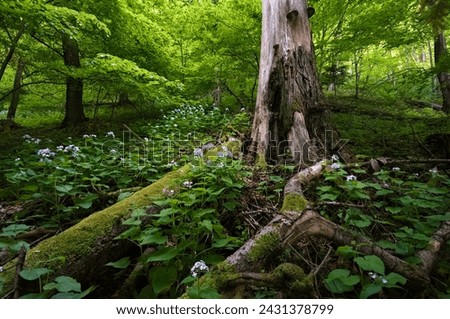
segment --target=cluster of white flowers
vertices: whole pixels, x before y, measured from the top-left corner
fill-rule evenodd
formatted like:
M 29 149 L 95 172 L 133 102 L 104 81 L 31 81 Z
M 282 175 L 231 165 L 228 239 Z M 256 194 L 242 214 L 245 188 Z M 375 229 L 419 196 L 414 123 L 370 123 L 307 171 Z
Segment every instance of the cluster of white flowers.
M 335 154 L 336 155 L 332 155 L 331 160 L 334 162 L 338 162 L 339 160 L 339 156 Z
M 97 137 L 95 134 L 91 134 L 91 135 L 86 134 L 82 136 L 84 137 L 82 138 L 89 139 L 87 138 L 92 138 L 93 139 Z
M 171 161 L 171 162 L 167 164 L 167 166 L 172 167 L 177 167 L 178 165 L 178 163 L 174 160 Z
M 15 161 L 18 162 L 16 161 L 21 161 L 21 158 L 16 158 Z
M 334 163 L 331 165 L 331 169 L 336 170 L 340 169 L 341 167 L 342 166 L 338 163 Z
M 374 280 L 375 280 L 380 277 L 381 281 L 383 284 L 387 284 L 388 282 L 388 280 L 381 276 L 381 278 L 377 273 L 371 272 L 368 273 L 368 274 L 371 279 Z
M 115 136 L 114 132 L 111 131 L 107 132 L 107 133 L 105 137 L 110 137 L 114 139 L 115 137 Z
M 193 277 L 197 277 L 199 274 L 208 272 L 209 270 L 209 268 L 203 260 L 199 260 L 201 261 L 196 262 L 192 268 L 191 269 L 191 274 Z
M 41 141 L 42 140 L 38 138 L 34 138 L 29 135 L 30 134 L 26 134 L 22 137 L 26 140 L 26 143 L 33 144 L 39 144 Z
M 184 183 L 183 181 L 183 187 L 190 188 L 194 187 L 193 186 L 193 182 L 189 181 L 185 181 Z
M 114 155 L 117 154 L 117 150 L 115 149 L 111 149 L 110 152 L 110 154 Z
M 38 150 L 37 154 L 42 158 L 40 160 L 41 162 L 45 161 L 49 161 L 52 159 L 49 159 L 53 157 L 57 154 L 56 153 L 52 151 L 48 148 L 44 148 L 46 149 L 42 149 Z
M 65 146 L 61 145 L 57 147 L 57 151 L 67 153 L 72 153 L 70 154 L 74 157 L 77 157 L 80 150 L 80 148 L 79 147 L 72 144 Z
M 3 272 L 3 268 L 4 267 L 0 266 L 0 272 Z
M 398 167 L 394 167 L 393 166 L 392 171 L 400 171 L 400 168 Z
M 357 179 L 357 177 L 353 175 L 350 175 L 346 177 L 346 180 L 349 181 L 356 181 Z
M 433 174 L 437 174 L 438 172 L 438 171 L 437 167 L 433 167 L 435 168 L 429 170 L 429 172 Z
M 194 157 L 203 157 L 203 150 L 200 148 L 196 148 L 194 151 Z

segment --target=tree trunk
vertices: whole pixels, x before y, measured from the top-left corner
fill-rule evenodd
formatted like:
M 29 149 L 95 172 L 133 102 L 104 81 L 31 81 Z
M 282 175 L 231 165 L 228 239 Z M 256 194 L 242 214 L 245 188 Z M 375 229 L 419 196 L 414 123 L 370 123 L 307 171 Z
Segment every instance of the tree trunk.
M 0 66 L 0 82 L 5 72 L 7 66 L 11 60 L 14 54 L 15 50 L 16 49 L 20 39 L 25 31 L 26 27 L 24 24 L 23 24 L 12 41 L 11 45 L 3 61 Z
M 118 105 L 121 106 L 126 106 L 131 104 L 131 102 L 129 98 L 129 96 L 127 92 L 120 92 L 119 94 L 119 98 Z
M 450 113 L 450 74 L 442 70 L 439 64 L 442 59 L 443 59 L 447 52 L 447 48 L 445 36 L 441 30 L 435 40 L 435 63 L 439 70 L 437 75 L 442 95 L 443 101 L 442 106 L 442 110 L 447 113 Z
M 13 92 L 11 98 L 11 100 L 7 115 L 7 119 L 12 120 L 14 120 L 19 102 L 20 94 L 20 89 L 22 77 L 23 72 L 25 68 L 25 64 L 24 60 L 20 57 L 16 71 L 13 88 Z
M 321 105 L 322 93 L 317 74 L 306 0 L 293 1 L 285 0 L 263 0 L 263 20 L 258 92 L 249 153 L 250 158 L 256 160 L 257 164 L 276 163 L 287 156 L 296 163 L 302 164 L 315 161 L 321 150 L 321 142 L 325 134 L 325 112 Z
M 74 126 L 83 122 L 86 121 L 83 104 L 83 83 L 82 79 L 73 77 L 68 74 L 66 81 L 66 92 L 65 115 L 62 125 L 65 126 Z M 63 35 L 62 39 L 64 58 L 65 65 L 70 68 L 80 68 L 79 48 L 77 41 L 71 38 L 67 35 Z

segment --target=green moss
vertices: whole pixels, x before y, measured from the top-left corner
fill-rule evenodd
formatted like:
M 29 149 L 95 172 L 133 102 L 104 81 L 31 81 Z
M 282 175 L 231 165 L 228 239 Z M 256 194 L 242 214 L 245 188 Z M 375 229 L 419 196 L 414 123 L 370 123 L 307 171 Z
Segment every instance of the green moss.
M 289 193 L 291 194 L 286 195 L 284 199 L 283 205 L 281 209 L 281 212 L 294 211 L 300 212 L 307 208 L 308 203 L 307 199 L 302 195 L 293 193 Z
M 250 261 L 254 262 L 261 259 L 270 257 L 274 252 L 278 250 L 280 243 L 280 238 L 276 232 L 273 232 L 262 235 L 256 241 L 255 245 L 251 249 L 248 255 L 250 260 Z
M 261 154 L 259 152 L 256 156 L 255 163 L 255 167 L 260 170 L 264 171 L 267 170 L 267 162 L 266 162 L 264 154 Z
M 122 220 L 128 217 L 132 210 L 136 208 L 147 206 L 157 199 L 162 197 L 163 189 L 172 185 L 175 180 L 187 174 L 190 166 L 186 165 L 178 170 L 169 173 L 159 180 L 125 199 L 101 211 L 95 213 L 84 219 L 72 227 L 57 235 L 41 242 L 27 253 L 25 264 L 25 268 L 45 267 L 53 270 L 54 275 L 64 266 L 64 264 L 80 258 L 90 253 L 91 250 L 99 241 L 108 236 L 115 225 L 120 225 Z M 4 291 L 0 292 L 0 296 L 12 289 L 16 260 L 13 260 L 4 267 L 7 271 L 0 274 L 0 278 L 4 283 Z

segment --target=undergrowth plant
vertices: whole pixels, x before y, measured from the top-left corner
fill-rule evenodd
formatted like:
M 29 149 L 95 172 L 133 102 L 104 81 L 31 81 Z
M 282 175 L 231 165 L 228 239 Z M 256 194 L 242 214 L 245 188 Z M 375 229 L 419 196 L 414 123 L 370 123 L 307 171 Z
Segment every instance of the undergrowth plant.
M 245 184 L 244 178 L 249 174 L 241 162 L 227 157 L 225 153 L 212 160 L 203 160 L 198 149 L 194 153 L 197 158 L 193 163 L 188 177 L 163 190 L 165 198 L 154 202 L 154 206 L 147 210 L 139 209 L 133 211 L 130 218 L 123 223 L 130 227 L 117 238 L 131 240 L 141 247 L 142 252 L 149 247 L 153 247 L 154 251 L 141 257 L 140 261 L 148 266 L 147 276 L 149 283 L 139 295 L 149 297 L 166 296 L 177 297 L 186 290 L 185 286 L 196 282 L 189 274 L 192 265 L 200 259 L 209 265 L 213 265 L 223 260 L 230 250 L 239 246 L 243 242 L 238 238 L 229 236 L 226 229 L 221 225 L 221 214 L 227 211 L 233 211 L 240 206 L 239 200 Z M 189 290 L 190 295 L 205 298 L 217 297 L 217 292 L 211 287 L 201 292 L 196 291 L 194 287 Z
M 436 167 L 427 171 L 410 172 L 394 167 L 371 173 L 357 166 L 347 167 L 338 162 L 331 164 L 331 169 L 324 173 L 324 182 L 315 188 L 317 205 L 321 207 L 321 214 L 338 223 L 370 238 L 374 238 L 377 245 L 382 248 L 392 251 L 407 262 L 413 264 L 417 264 L 421 261 L 415 254 L 418 250 L 426 248 L 429 241 L 442 222 L 450 220 L 450 178 L 445 174 L 441 174 Z M 352 273 L 353 268 L 332 270 L 324 281 L 328 290 L 333 293 L 346 293 L 352 291 L 357 292 L 356 286 L 360 286 L 359 297 L 366 298 L 389 288 L 398 288 L 400 284 L 406 284 L 406 279 L 395 273 L 385 274 L 384 264 L 377 256 L 361 256 L 351 247 L 340 247 L 338 251 L 342 258 L 346 258 L 361 271 L 357 274 Z

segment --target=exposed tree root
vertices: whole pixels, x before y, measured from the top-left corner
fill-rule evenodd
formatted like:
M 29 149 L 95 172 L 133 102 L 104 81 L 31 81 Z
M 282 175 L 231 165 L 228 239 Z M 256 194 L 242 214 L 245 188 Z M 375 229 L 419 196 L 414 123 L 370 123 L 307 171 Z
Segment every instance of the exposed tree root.
M 259 286 L 263 284 L 269 287 L 280 287 L 280 283 L 274 284 L 270 273 L 261 273 L 266 267 L 268 263 L 273 262 L 271 255 L 275 255 L 279 252 L 294 246 L 308 238 L 324 238 L 335 247 L 344 246 L 352 246 L 356 250 L 366 255 L 377 255 L 384 263 L 386 268 L 402 275 L 408 279 L 407 284 L 410 288 L 423 289 L 430 284 L 430 277 L 437 263 L 442 247 L 450 238 L 450 222 L 445 222 L 434 234 L 427 247 L 416 254 L 420 261 L 420 265 L 413 265 L 404 261 L 389 251 L 379 247 L 369 239 L 337 224 L 321 216 L 317 211 L 310 209 L 300 200 L 298 208 L 294 205 L 283 205 L 284 209 L 266 226 L 253 238 L 248 241 L 225 261 L 230 267 L 230 273 L 235 273 L 229 281 L 236 285 L 243 284 Z M 289 180 L 285 189 L 285 200 L 294 195 L 295 200 L 304 199 L 303 190 L 304 186 L 319 176 L 326 167 L 325 162 L 321 162 L 301 171 Z M 313 278 L 329 257 L 330 249 L 322 263 L 305 278 Z M 409 163 L 413 161 L 390 161 L 390 163 Z M 433 160 L 420 160 L 421 163 L 437 162 Z M 290 282 L 285 281 L 285 286 Z M 214 278 L 214 272 L 210 275 Z M 219 273 L 221 277 L 224 273 Z

